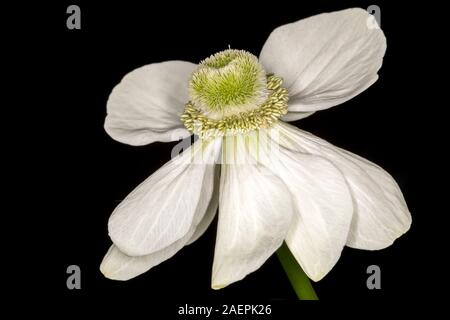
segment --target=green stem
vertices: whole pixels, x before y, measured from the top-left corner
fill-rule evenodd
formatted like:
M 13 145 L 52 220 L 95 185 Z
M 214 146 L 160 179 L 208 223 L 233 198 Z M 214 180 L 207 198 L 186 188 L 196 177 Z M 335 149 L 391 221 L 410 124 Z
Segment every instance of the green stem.
M 278 249 L 277 254 L 280 261 L 287 275 L 292 286 L 296 293 L 299 300 L 319 300 L 314 290 L 308 277 L 304 272 L 291 253 L 285 242 L 283 245 Z

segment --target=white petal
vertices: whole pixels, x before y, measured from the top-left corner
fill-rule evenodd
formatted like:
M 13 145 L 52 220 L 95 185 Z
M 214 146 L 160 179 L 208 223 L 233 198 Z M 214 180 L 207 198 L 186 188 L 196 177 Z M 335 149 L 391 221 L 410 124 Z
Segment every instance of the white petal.
M 317 281 L 321 279 L 331 270 L 338 260 L 342 250 L 346 243 L 353 213 L 352 199 L 345 180 L 340 171 L 328 160 L 316 155 L 288 150 L 278 144 L 279 150 L 272 150 L 271 156 L 266 158 L 268 167 L 281 178 L 288 187 L 293 197 L 296 210 L 286 240 L 288 247 L 305 272 L 312 280 Z
M 198 141 L 191 147 L 180 155 L 174 158 L 148 178 L 123 200 L 110 217 L 108 225 L 110 237 L 115 245 L 124 253 L 131 256 L 146 255 L 161 250 L 186 235 L 192 226 L 196 226 L 203 217 L 213 193 L 214 168 L 217 156 L 220 151 L 220 139 L 206 143 Z
M 386 47 L 386 40 L 380 28 L 374 27 L 373 18 L 366 10 L 355 8 L 329 13 L 325 13 L 282 26 L 274 30 L 266 42 L 260 54 L 260 60 L 268 73 L 274 73 L 284 78 L 284 84 L 289 90 L 290 98 L 288 111 L 293 113 L 302 112 L 310 112 L 325 109 L 347 101 L 364 90 L 377 80 L 377 72 L 381 66 Z
M 288 113 L 281 118 L 284 121 L 289 122 L 299 120 L 307 117 L 313 114 L 315 112 L 293 112 L 289 111 Z
M 258 269 L 281 245 L 287 233 L 293 211 L 291 195 L 282 181 L 262 165 L 249 163 L 245 164 L 222 164 L 219 215 L 212 279 L 212 289 L 219 289 L 244 278 L 248 274 Z M 237 152 L 245 153 L 246 149 L 241 146 L 237 148 Z M 242 136 L 235 139 L 244 139 Z
M 218 164 L 215 168 L 213 188 L 213 192 L 209 203 L 205 213 L 204 213 L 203 217 L 198 224 L 195 229 L 195 231 L 192 236 L 186 244 L 187 245 L 191 244 L 197 240 L 202 236 L 214 219 L 216 215 L 219 204 L 219 198 L 220 176 L 220 167 Z
M 200 201 L 197 207 L 197 211 L 196 215 L 200 215 L 204 212 L 203 216 L 197 225 L 193 224 L 187 234 L 180 239 L 160 250 L 148 255 L 140 256 L 129 256 L 123 253 L 114 245 L 111 246 L 104 258 L 100 267 L 101 272 L 108 278 L 115 280 L 128 280 L 137 276 L 145 272 L 164 261 L 170 258 L 185 246 L 190 244 L 197 240 L 206 230 L 214 218 L 218 207 L 220 170 L 220 166 L 215 166 L 214 188 L 211 200 L 207 206 L 205 213 L 205 201 Z M 203 183 L 203 190 L 207 191 Z
M 382 249 L 392 244 L 396 239 L 410 229 L 411 217 L 401 191 L 393 178 L 383 169 L 367 160 L 332 145 L 321 139 L 287 124 L 279 123 L 275 129 L 281 130 L 281 137 L 285 137 L 283 144 L 299 151 L 319 155 L 331 161 L 341 171 L 345 178 L 352 195 L 354 212 L 347 242 L 348 246 L 356 248 L 371 250 Z
M 168 61 L 144 66 L 134 70 L 126 75 L 110 94 L 107 104 L 107 116 L 105 120 L 105 129 L 110 136 L 120 142 L 132 145 L 143 145 L 158 141 L 168 142 L 184 138 L 190 135 L 181 122 L 180 117 L 189 98 L 188 91 L 188 82 L 197 65 L 182 61 Z
M 110 279 L 117 280 L 128 280 L 137 276 L 149 270 L 164 261 L 170 258 L 185 246 L 190 244 L 197 240 L 206 230 L 214 218 L 218 207 L 219 183 L 219 166 L 216 166 L 216 170 L 213 196 L 203 217 L 197 226 L 191 228 L 185 236 L 166 247 L 149 255 L 141 256 L 130 256 L 123 254 L 114 244 L 110 247 L 101 264 L 100 269 L 104 276 Z M 198 206 L 197 211 L 203 211 L 202 206 Z
M 104 276 L 110 279 L 117 280 L 128 280 L 137 276 L 147 271 L 153 267 L 170 258 L 178 252 L 187 242 L 194 232 L 192 228 L 184 237 L 176 241 L 167 247 L 148 255 L 140 256 L 128 256 L 123 253 L 114 245 L 111 246 L 104 258 L 101 264 L 100 269 Z

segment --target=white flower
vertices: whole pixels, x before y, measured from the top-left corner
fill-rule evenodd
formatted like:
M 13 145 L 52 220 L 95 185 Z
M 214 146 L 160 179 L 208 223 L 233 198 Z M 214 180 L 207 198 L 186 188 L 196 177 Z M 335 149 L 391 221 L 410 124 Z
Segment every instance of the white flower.
M 369 14 L 360 8 L 318 15 L 279 27 L 271 33 L 258 58 L 244 51 L 227 50 L 210 57 L 198 65 L 181 61 L 170 61 L 152 64 L 139 68 L 126 75 L 110 94 L 105 129 L 115 140 L 132 145 L 143 145 L 158 141 L 171 141 L 187 137 L 193 132 L 200 137 L 190 149 L 175 157 L 141 184 L 116 208 L 109 221 L 109 234 L 113 242 L 101 265 L 101 270 L 107 278 L 122 280 L 133 278 L 174 255 L 180 249 L 198 239 L 212 221 L 219 206 L 219 217 L 212 278 L 212 288 L 221 288 L 241 279 L 261 266 L 285 241 L 292 253 L 308 276 L 316 281 L 324 277 L 336 263 L 344 246 L 369 250 L 384 249 L 410 228 L 411 217 L 399 187 L 389 174 L 376 165 L 284 122 L 304 118 L 315 112 L 343 103 L 360 93 L 376 81 L 386 47 L 386 40 L 380 28 L 368 28 Z M 276 141 L 276 153 L 268 149 L 268 141 Z M 232 160 L 216 165 L 218 158 Z M 201 161 L 191 161 L 200 155 Z

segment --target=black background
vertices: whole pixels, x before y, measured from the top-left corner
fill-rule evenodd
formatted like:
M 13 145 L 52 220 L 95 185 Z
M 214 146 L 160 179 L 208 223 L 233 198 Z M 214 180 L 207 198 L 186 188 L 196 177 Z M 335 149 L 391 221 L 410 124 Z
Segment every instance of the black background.
M 140 147 L 127 146 L 112 140 L 103 129 L 107 98 L 111 90 L 127 72 L 146 64 L 174 59 L 197 62 L 215 52 L 231 47 L 247 50 L 257 55 L 271 31 L 278 26 L 319 13 L 358 6 L 364 8 L 375 3 L 381 7 L 381 26 L 387 37 L 387 50 L 379 80 L 369 89 L 340 106 L 319 112 L 293 124 L 334 144 L 364 157 L 380 165 L 392 174 L 401 187 L 413 217 L 412 229 L 385 250 L 372 252 L 345 248 L 337 265 L 324 279 L 313 285 L 322 301 L 349 300 L 392 300 L 424 297 L 424 288 L 432 286 L 435 280 L 425 257 L 429 250 L 423 241 L 431 224 L 427 218 L 432 212 L 423 199 L 423 189 L 432 187 L 426 185 L 422 165 L 427 156 L 425 150 L 428 143 L 422 132 L 427 113 L 418 91 L 417 75 L 424 67 L 417 61 L 418 49 L 414 43 L 419 37 L 426 43 L 418 27 L 410 23 L 408 12 L 383 2 L 349 1 L 310 2 L 236 3 L 229 2 L 144 4 L 140 2 L 100 3 L 95 5 L 86 1 L 63 2 L 42 6 L 35 17 L 41 22 L 35 29 L 26 52 L 38 58 L 38 72 L 30 75 L 44 100 L 29 113 L 34 116 L 39 129 L 24 147 L 39 177 L 34 181 L 37 198 L 32 206 L 37 208 L 39 218 L 30 213 L 30 227 L 39 225 L 38 235 L 31 242 L 33 257 L 39 271 L 35 279 L 35 298 L 43 288 L 59 301 L 120 301 L 121 306 L 133 305 L 138 299 L 145 299 L 148 307 L 166 306 L 172 314 L 179 304 L 197 302 L 271 302 L 295 300 L 296 296 L 276 258 L 272 257 L 257 271 L 238 282 L 218 291 L 210 289 L 211 268 L 213 260 L 216 220 L 201 239 L 182 250 L 174 257 L 133 280 L 120 282 L 105 279 L 99 271 L 99 265 L 110 244 L 107 234 L 107 220 L 114 207 L 139 183 L 170 159 L 170 151 L 176 143 L 157 143 Z M 366 267 L 373 264 L 380 265 L 382 273 L 382 290 L 368 290 L 366 286 Z M 72 264 L 80 265 L 82 273 L 82 290 L 66 289 L 66 267 Z M 77 3 L 81 8 L 81 30 L 67 30 L 66 25 L 66 7 Z

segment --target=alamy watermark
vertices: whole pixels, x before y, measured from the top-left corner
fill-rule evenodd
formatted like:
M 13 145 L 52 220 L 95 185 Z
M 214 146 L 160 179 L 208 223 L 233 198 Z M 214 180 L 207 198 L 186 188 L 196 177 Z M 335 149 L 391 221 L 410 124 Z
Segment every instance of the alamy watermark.
M 79 6 L 77 5 L 71 5 L 67 7 L 66 12 L 68 15 L 66 22 L 66 25 L 69 30 L 77 30 L 81 29 L 81 10 Z
M 81 289 L 81 270 L 79 266 L 77 265 L 71 265 L 67 267 L 66 272 L 69 276 L 68 276 L 66 281 L 66 285 L 69 290 L 77 289 Z
M 370 5 L 366 10 L 370 15 L 367 20 L 366 23 L 367 27 L 370 29 L 380 29 L 381 23 L 381 11 L 379 6 L 375 5 Z
M 369 267 L 368 265 L 366 272 L 370 275 L 367 279 L 366 284 L 368 289 L 370 290 L 377 289 L 381 289 L 381 270 L 379 266 L 377 265 L 370 265 Z

